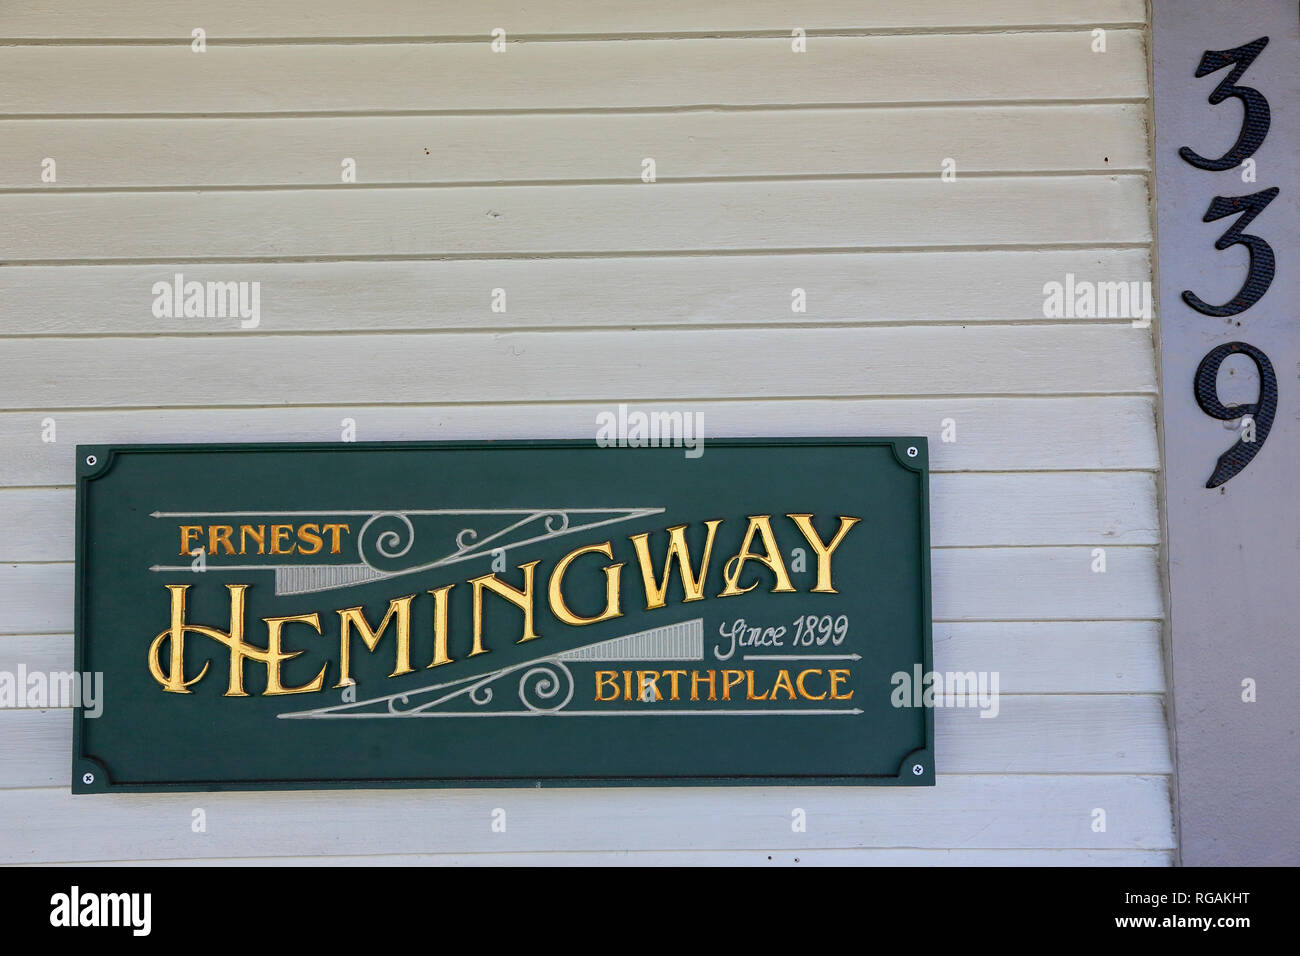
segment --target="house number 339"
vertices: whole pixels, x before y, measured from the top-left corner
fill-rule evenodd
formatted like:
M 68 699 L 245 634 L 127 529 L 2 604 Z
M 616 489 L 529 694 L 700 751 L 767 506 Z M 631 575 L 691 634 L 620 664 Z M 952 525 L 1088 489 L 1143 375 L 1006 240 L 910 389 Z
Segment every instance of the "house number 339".
M 1243 418 L 1242 437 L 1220 456 L 1206 488 L 1222 485 L 1244 469 L 1261 449 L 1273 424 L 1278 402 L 1277 382 L 1272 363 L 1263 351 L 1245 342 L 1235 341 L 1216 346 L 1202 358 L 1193 381 L 1197 403 L 1204 413 L 1223 422 Z M 1193 167 L 1209 171 L 1223 171 L 1239 166 L 1259 149 L 1268 134 L 1271 118 L 1268 100 L 1257 90 L 1237 83 L 1270 41 L 1267 35 L 1231 50 L 1204 51 L 1194 76 L 1200 78 L 1232 66 L 1230 71 L 1207 97 L 1214 106 L 1231 97 L 1241 100 L 1243 107 L 1242 127 L 1234 145 L 1221 157 L 1209 160 L 1185 145 L 1178 154 Z M 1210 305 L 1189 289 L 1182 292 L 1184 303 L 1201 314 L 1226 318 L 1245 312 L 1265 296 L 1275 276 L 1275 257 L 1270 244 L 1261 237 L 1245 233 L 1245 229 L 1279 194 L 1278 186 L 1244 196 L 1214 196 L 1202 220 L 1207 223 L 1233 216 L 1237 217 L 1214 245 L 1220 251 L 1242 244 L 1248 252 L 1249 266 L 1245 282 L 1234 297 L 1221 305 Z M 1233 354 L 1247 356 L 1258 369 L 1260 382 L 1257 402 L 1227 408 L 1218 397 L 1217 376 L 1224 360 Z

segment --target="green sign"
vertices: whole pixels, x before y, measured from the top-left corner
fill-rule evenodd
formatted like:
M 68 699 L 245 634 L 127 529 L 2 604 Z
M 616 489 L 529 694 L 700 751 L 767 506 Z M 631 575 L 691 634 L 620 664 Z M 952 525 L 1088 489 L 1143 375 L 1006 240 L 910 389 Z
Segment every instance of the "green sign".
M 698 457 L 673 448 L 606 448 L 590 442 L 377 443 L 78 447 L 76 667 L 82 675 L 102 675 L 102 711 L 76 711 L 73 755 L 73 792 L 411 786 L 835 784 L 934 784 L 933 712 L 891 693 L 895 676 L 931 671 L 927 447 L 924 439 L 713 440 Z

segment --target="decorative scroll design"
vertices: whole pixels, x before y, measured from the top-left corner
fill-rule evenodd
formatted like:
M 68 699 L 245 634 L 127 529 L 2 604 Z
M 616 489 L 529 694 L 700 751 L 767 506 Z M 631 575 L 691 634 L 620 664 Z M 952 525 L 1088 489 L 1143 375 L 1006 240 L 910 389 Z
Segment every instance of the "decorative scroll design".
M 286 718 L 367 718 L 445 716 L 523 716 L 565 713 L 574 695 L 575 680 L 566 662 L 663 661 L 702 661 L 704 654 L 703 618 L 697 618 L 613 638 L 454 681 L 438 683 L 397 694 L 279 715 Z M 490 706 L 507 700 L 506 709 Z M 499 699 L 497 689 L 504 691 Z
M 405 514 L 397 512 L 385 512 L 372 515 L 362 526 L 357 537 L 359 554 L 363 562 L 372 569 L 379 570 L 368 556 L 368 551 L 372 548 L 382 558 L 392 560 L 405 556 L 411 549 L 415 539 L 415 530 L 409 517 Z M 383 524 L 390 524 L 396 521 L 402 530 L 385 529 Z M 372 534 L 369 532 L 378 525 L 379 529 Z
M 457 682 L 432 685 L 409 692 L 337 707 L 322 708 L 312 711 L 280 715 L 286 717 L 403 717 L 428 716 L 428 712 L 447 704 L 455 705 L 466 700 L 477 708 L 485 708 L 497 699 L 492 685 L 522 671 L 515 688 L 519 706 L 529 712 L 546 713 L 562 710 L 572 699 L 575 683 L 571 671 L 555 658 L 542 658 Z M 468 710 L 453 715 L 462 716 L 492 716 L 517 715 L 520 711 Z M 433 716 L 452 716 L 452 711 L 444 711 Z M 374 709 L 377 704 L 383 704 L 383 709 Z

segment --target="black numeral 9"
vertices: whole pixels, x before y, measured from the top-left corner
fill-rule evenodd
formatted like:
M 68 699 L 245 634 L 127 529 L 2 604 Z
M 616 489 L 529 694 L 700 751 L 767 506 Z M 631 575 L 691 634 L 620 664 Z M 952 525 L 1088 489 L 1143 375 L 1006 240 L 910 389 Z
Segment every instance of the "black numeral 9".
M 1278 403 L 1278 390 L 1273 366 L 1264 352 L 1244 342 L 1231 342 L 1216 347 L 1203 358 L 1195 374 L 1194 389 L 1197 403 L 1205 414 L 1223 421 L 1229 421 L 1249 415 L 1253 419 L 1254 441 L 1239 440 L 1219 457 L 1213 474 L 1206 482 L 1206 488 L 1214 488 L 1225 483 L 1246 467 L 1264 444 L 1273 423 Z M 1256 402 L 1231 408 L 1224 406 L 1218 397 L 1217 378 L 1222 362 L 1232 354 L 1244 354 L 1254 362 L 1260 375 L 1259 396 Z

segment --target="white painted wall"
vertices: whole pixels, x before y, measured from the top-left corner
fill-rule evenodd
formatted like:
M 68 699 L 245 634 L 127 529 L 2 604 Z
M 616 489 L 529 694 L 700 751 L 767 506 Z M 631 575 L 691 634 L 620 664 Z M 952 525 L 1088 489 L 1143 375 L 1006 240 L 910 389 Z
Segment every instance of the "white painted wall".
M 1123 320 L 1043 319 L 1042 284 L 1073 274 L 1098 281 L 1149 280 L 1146 24 L 1143 0 L 814 0 L 797 6 L 765 0 L 610 5 L 581 0 L 485 3 L 327 0 L 82 4 L 10 0 L 0 13 L 0 251 L 0 668 L 71 668 L 73 451 L 76 442 L 334 440 L 350 416 L 362 440 L 592 435 L 596 410 L 617 402 L 694 404 L 712 436 L 925 433 L 932 443 L 935 666 L 1001 672 L 1001 716 L 939 711 L 935 789 L 700 789 L 357 792 L 70 797 L 70 712 L 0 710 L 0 861 L 37 862 L 155 860 L 377 862 L 1101 863 L 1167 865 L 1173 845 L 1162 666 L 1152 334 Z M 262 324 L 153 318 L 151 285 L 173 276 L 262 283 Z M 339 183 L 343 157 L 357 160 L 358 183 Z M 491 28 L 508 31 L 507 53 L 489 51 Z M 792 288 L 807 289 L 808 312 L 790 313 Z M 789 832 L 794 806 L 808 811 L 807 833 Z M 488 828 L 496 806 L 510 813 L 506 834 Z M 807 53 L 791 52 L 791 29 L 808 30 Z M 658 183 L 639 181 L 644 157 L 656 159 Z M 489 310 L 495 287 L 507 289 L 509 312 Z M 1090 572 L 1094 547 L 1106 548 L 1107 574 Z M 40 181 L 42 158 L 56 159 L 58 182 Z M 191 809 L 202 806 L 209 831 L 190 832 Z M 957 160 L 957 182 L 939 181 L 943 158 Z M 207 30 L 207 53 L 190 50 L 193 28 Z M 1107 52 L 1092 52 L 1092 29 L 1106 29 Z M 940 441 L 945 418 L 957 422 L 957 442 Z M 41 442 L 44 420 L 56 421 L 57 443 Z

